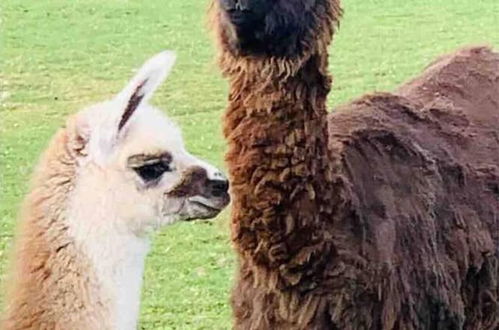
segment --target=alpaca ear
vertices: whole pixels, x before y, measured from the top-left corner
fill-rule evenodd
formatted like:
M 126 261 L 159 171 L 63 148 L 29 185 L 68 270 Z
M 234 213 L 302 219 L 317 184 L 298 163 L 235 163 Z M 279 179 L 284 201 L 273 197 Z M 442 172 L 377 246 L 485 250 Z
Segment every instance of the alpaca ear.
M 71 123 L 71 136 L 70 136 L 72 147 L 78 155 L 85 156 L 90 153 L 95 159 L 103 160 L 112 153 L 112 149 L 115 147 L 119 140 L 120 134 L 126 127 L 135 112 L 140 110 L 140 105 L 150 99 L 154 92 L 166 78 L 170 72 L 175 62 L 176 57 L 174 53 L 170 51 L 165 51 L 156 55 L 150 59 L 140 68 L 138 72 L 130 81 L 121 92 L 116 95 L 112 100 L 94 105 L 79 113 Z
M 140 107 L 141 104 L 148 101 L 156 90 L 166 78 L 169 74 L 176 60 L 176 56 L 174 52 L 170 51 L 163 51 L 150 59 L 143 65 L 135 76 L 130 81 L 122 91 L 115 97 L 120 110 L 118 124 L 118 133 L 123 129 L 136 110 Z

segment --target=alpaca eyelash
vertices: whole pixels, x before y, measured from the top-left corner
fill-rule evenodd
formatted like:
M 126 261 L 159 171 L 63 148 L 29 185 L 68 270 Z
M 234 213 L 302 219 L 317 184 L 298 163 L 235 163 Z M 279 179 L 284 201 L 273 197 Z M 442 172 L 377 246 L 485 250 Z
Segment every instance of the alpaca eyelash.
M 164 152 L 160 154 L 142 154 L 134 155 L 128 158 L 128 167 L 133 169 L 141 167 L 147 165 L 153 165 L 162 162 L 166 164 L 171 164 L 173 158 L 169 152 Z
M 162 175 L 167 172 L 171 172 L 175 170 L 175 167 L 173 166 L 172 157 L 170 153 L 164 152 L 164 153 L 153 155 L 142 154 L 131 156 L 128 160 L 128 167 L 135 171 L 140 178 L 146 183 L 153 182 L 159 180 Z
M 132 169 L 146 182 L 149 182 L 157 180 L 166 172 L 172 172 L 174 168 L 171 164 L 163 161 L 152 162 Z

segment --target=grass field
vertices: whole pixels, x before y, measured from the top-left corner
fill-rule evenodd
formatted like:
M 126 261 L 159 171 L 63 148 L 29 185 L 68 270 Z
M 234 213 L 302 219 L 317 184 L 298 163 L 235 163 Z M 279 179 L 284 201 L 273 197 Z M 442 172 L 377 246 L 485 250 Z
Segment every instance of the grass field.
M 63 123 L 66 116 L 89 104 L 102 100 L 120 90 L 135 68 L 151 55 L 163 49 L 172 49 L 178 52 L 178 64 L 169 80 L 153 100 L 182 126 L 189 150 L 219 166 L 223 166 L 224 141 L 221 135 L 220 120 L 225 104 L 227 85 L 220 76 L 214 63 L 214 52 L 204 22 L 207 0 L 106 0 L 1 0 L 0 77 L 0 274 L 5 274 L 8 250 L 11 244 L 16 212 L 26 190 L 29 176 L 38 156 L 55 130 Z M 344 0 L 345 16 L 332 48 L 331 68 L 335 75 L 335 86 L 329 100 L 331 107 L 368 91 L 388 90 L 417 73 L 437 55 L 467 44 L 488 43 L 499 47 L 499 2 L 495 0 L 426 0 L 412 1 L 390 0 Z M 230 246 L 226 213 L 214 222 L 176 224 L 155 235 L 152 254 L 148 257 L 140 325 L 144 329 L 230 329 L 230 311 L 228 299 L 235 262 Z

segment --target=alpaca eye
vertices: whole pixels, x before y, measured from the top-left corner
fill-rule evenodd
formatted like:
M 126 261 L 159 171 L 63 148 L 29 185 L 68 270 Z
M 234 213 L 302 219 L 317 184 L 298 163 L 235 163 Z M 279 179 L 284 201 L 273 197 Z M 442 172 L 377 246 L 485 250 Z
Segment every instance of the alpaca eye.
M 158 163 L 154 163 L 145 165 L 135 168 L 134 169 L 139 176 L 146 182 L 152 181 L 157 179 L 161 177 L 165 172 L 171 172 L 172 170 L 171 166 L 167 163 L 163 162 L 156 162 Z

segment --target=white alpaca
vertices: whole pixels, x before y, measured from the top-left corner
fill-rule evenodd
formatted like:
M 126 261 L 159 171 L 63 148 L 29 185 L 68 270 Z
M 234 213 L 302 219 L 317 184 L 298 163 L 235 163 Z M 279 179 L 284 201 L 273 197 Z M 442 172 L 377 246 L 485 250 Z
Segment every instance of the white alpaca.
M 124 89 L 113 99 L 86 109 L 69 119 L 66 126 L 57 133 L 41 160 L 34 177 L 32 189 L 26 200 L 18 235 L 12 281 L 6 301 L 7 307 L 2 329 L 135 329 L 137 324 L 144 259 L 149 248 L 148 234 L 152 229 L 181 220 L 215 217 L 229 202 L 227 180 L 218 170 L 186 152 L 179 129 L 159 111 L 146 102 L 167 76 L 175 60 L 173 53 L 163 52 L 150 59 Z

